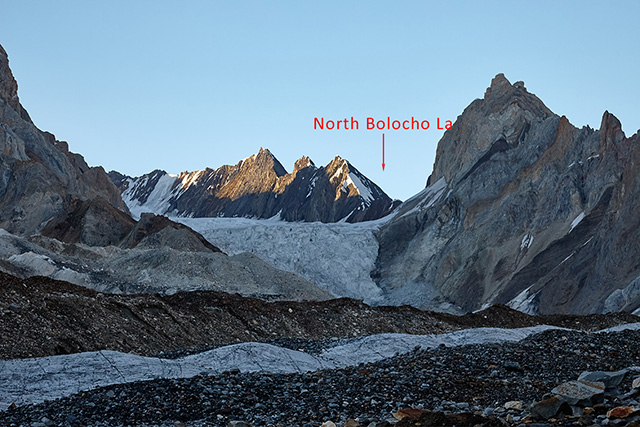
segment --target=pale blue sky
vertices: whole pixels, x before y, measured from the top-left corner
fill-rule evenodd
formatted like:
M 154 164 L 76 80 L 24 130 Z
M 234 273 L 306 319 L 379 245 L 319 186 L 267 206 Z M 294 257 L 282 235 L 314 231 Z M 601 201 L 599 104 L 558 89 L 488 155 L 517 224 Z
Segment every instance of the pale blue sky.
M 318 166 L 328 163 L 336 154 L 346 158 L 395 198 L 406 199 L 423 188 L 432 166 L 440 131 L 386 132 L 386 171 L 381 170 L 381 136 L 379 132 L 314 132 L 313 117 L 340 118 L 354 116 L 363 122 L 366 116 L 454 120 L 471 101 L 482 96 L 492 77 L 502 71 L 512 82 L 521 80 L 556 113 L 566 115 L 574 125 L 598 128 L 605 109 L 619 117 L 628 136 L 640 128 L 639 86 L 640 1 L 433 2 L 375 1 L 300 2 L 234 1 L 113 1 L 105 2 L 4 0 L 1 7 L 0 43 L 6 48 L 18 83 L 21 100 L 38 126 L 69 142 L 72 150 L 83 154 L 89 163 L 136 176 L 158 168 L 174 173 L 235 163 L 264 147 L 269 148 L 290 172 L 295 159 L 308 154 Z

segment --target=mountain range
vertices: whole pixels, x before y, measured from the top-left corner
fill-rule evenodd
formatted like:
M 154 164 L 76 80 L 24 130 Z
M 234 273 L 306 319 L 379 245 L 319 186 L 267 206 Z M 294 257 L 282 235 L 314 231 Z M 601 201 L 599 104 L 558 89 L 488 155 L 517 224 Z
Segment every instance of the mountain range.
M 0 45 L 0 270 L 17 277 L 46 276 L 107 292 L 154 292 L 169 293 L 185 290 L 203 289 L 236 292 L 268 299 L 307 300 L 327 300 L 331 295 L 297 275 L 279 270 L 248 253 L 228 256 L 192 229 L 163 217 L 150 214 L 133 219 L 119 192 L 102 167 L 89 167 L 81 155 L 71 152 L 66 142 L 57 140 L 54 135 L 37 129 L 19 100 L 16 81 L 10 69 L 6 52 Z
M 123 199 L 135 217 L 144 212 L 183 217 L 227 217 L 278 218 L 286 221 L 357 222 L 377 219 L 388 214 L 401 203 L 393 199 L 346 160 L 336 156 L 327 166 L 318 167 L 306 156 L 296 160 L 292 174 L 288 172 L 269 150 L 261 148 L 259 152 L 241 161 L 234 166 L 227 165 L 217 168 L 171 175 L 158 169 L 135 179 L 112 170 L 109 175 L 122 194 Z
M 639 133 L 627 138 L 615 116 L 605 111 L 599 130 L 574 127 L 566 117 L 555 114 L 521 82 L 511 83 L 502 73 L 496 76 L 482 98 L 472 101 L 438 143 L 434 169 L 425 172 L 428 187 L 405 202 L 394 201 L 347 160 L 337 157 L 324 167 L 316 167 L 308 157 L 299 158 L 290 174 L 266 148 L 234 165 L 174 175 L 158 170 L 136 178 L 90 166 L 51 133 L 38 130 L 21 104 L 5 50 L 0 50 L 0 271 L 19 277 L 43 275 L 110 292 L 174 292 L 184 290 L 212 289 L 271 299 L 325 299 L 335 296 L 359 297 L 372 304 L 406 305 L 464 313 L 501 303 L 531 314 L 571 313 L 578 314 L 624 311 L 640 312 L 640 175 Z

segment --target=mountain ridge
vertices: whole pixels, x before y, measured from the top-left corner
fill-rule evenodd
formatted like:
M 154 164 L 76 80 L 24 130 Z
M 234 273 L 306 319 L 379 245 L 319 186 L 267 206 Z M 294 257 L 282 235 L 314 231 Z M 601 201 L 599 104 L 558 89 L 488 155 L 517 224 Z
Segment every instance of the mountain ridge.
M 574 127 L 566 117 L 554 114 L 520 82 L 512 84 L 500 73 L 493 80 L 483 99 L 474 100 L 439 141 L 436 158 L 426 189 L 405 203 L 391 220 L 382 226 L 377 235 L 381 245 L 373 276 L 387 297 L 396 303 L 413 302 L 426 307 L 438 301 L 448 301 L 464 311 L 472 311 L 493 303 L 503 303 L 535 314 L 564 313 L 583 314 L 624 309 L 632 311 L 640 308 L 640 265 L 637 260 L 640 226 L 632 213 L 638 210 L 640 149 L 638 133 L 627 139 L 618 120 L 606 110 L 599 130 Z
M 305 155 L 294 163 L 293 171 L 289 173 L 268 149 L 260 148 L 259 152 L 233 165 L 224 165 L 216 169 L 208 168 L 202 170 L 171 175 L 161 170 L 155 170 L 143 176 L 133 178 L 114 171 L 109 171 L 109 176 L 122 193 L 123 198 L 135 216 L 147 210 L 158 214 L 187 217 L 224 217 L 277 218 L 289 221 L 309 221 L 336 222 L 342 220 L 353 222 L 377 219 L 390 213 L 400 202 L 390 198 L 374 183 L 360 172 L 347 160 L 337 156 L 326 166 L 318 167 Z
M 128 214 L 128 209 L 102 167 L 90 167 L 81 155 L 70 151 L 67 142 L 58 140 L 52 133 L 42 131 L 35 126 L 25 108 L 21 105 L 18 95 L 18 85 L 9 66 L 9 60 L 5 50 L 0 45 L 0 171 L 0 226 L 10 232 L 25 235 L 39 232 L 47 222 L 65 215 L 69 206 L 79 202 L 102 200 L 114 209 Z

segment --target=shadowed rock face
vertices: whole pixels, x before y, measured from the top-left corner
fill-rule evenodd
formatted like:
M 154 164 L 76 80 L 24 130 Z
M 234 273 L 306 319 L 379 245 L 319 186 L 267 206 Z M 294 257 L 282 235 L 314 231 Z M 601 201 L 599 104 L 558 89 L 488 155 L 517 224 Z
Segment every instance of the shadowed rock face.
M 120 246 L 124 248 L 132 248 L 136 247 L 145 248 L 158 248 L 167 247 L 183 251 L 192 251 L 223 253 L 220 249 L 213 245 L 201 235 L 185 225 L 174 222 L 163 216 L 145 213 L 122 242 Z
M 288 173 L 276 158 L 267 150 L 261 148 L 259 152 L 235 165 L 193 172 L 184 172 L 176 176 L 170 176 L 166 172 L 157 170 L 138 178 L 132 178 L 113 171 L 108 174 L 121 191 L 124 199 L 136 216 L 143 212 L 193 217 L 246 217 L 269 218 L 276 216 L 287 221 L 310 221 L 333 222 L 345 219 L 350 223 L 380 218 L 391 212 L 400 202 L 391 199 L 375 184 L 363 175 L 345 159 L 337 157 L 324 167 L 317 168 L 307 156 L 296 161 L 293 172 Z
M 640 151 L 638 134 L 628 138 L 622 133 L 620 122 L 608 112 L 604 112 L 600 130 L 574 127 L 567 118 L 555 115 L 537 97 L 526 90 L 522 81 L 512 85 L 503 75 L 497 75 L 483 98 L 473 101 L 439 142 L 434 167 L 425 190 L 406 202 L 391 221 L 379 231 L 380 250 L 373 276 L 393 303 L 408 302 L 427 307 L 436 307 L 451 303 L 463 310 L 475 310 L 489 303 L 504 303 L 531 313 L 572 313 L 581 314 L 617 310 L 636 310 L 640 305 L 640 218 L 637 214 L 640 207 Z
M 89 167 L 80 155 L 69 152 L 67 143 L 56 140 L 54 135 L 41 131 L 33 124 L 26 111 L 20 104 L 17 92 L 17 84 L 9 67 L 7 54 L 0 45 L 0 227 L 18 235 L 28 235 L 38 231 L 50 220 L 65 215 L 71 199 L 85 201 L 100 198 L 117 210 L 128 214 L 128 210 L 117 190 L 101 167 Z
M 129 215 L 117 209 L 101 198 L 89 200 L 74 199 L 65 205 L 65 215 L 60 215 L 48 222 L 46 226 L 41 230 L 41 234 L 67 243 L 82 243 L 92 246 L 99 246 L 118 245 L 134 228 L 135 222 Z

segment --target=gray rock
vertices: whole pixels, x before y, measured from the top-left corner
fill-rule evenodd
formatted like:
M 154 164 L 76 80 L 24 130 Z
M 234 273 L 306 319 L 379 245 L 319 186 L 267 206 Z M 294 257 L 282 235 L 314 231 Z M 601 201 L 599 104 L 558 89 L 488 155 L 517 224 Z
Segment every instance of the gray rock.
M 597 382 L 603 382 L 606 389 L 619 385 L 622 381 L 627 373 L 627 370 L 620 370 L 615 372 L 606 372 L 600 371 L 590 372 L 588 371 L 582 372 L 578 378 L 578 381 Z
M 536 403 L 531 407 L 530 412 L 532 417 L 536 419 L 549 419 L 556 416 L 560 411 L 563 407 L 569 410 L 567 403 L 562 400 L 557 396 L 553 396 L 553 397 L 540 401 Z
M 483 411 L 483 414 L 487 416 L 493 415 L 495 414 L 495 410 L 494 409 L 490 407 L 486 407 Z
M 77 200 L 86 201 L 100 199 L 110 206 L 126 215 L 129 211 L 121 198 L 119 192 L 101 167 L 89 167 L 80 155 L 69 152 L 67 143 L 56 140 L 54 135 L 40 130 L 33 124 L 28 114 L 19 101 L 16 82 L 9 67 L 8 56 L 0 45 L 0 168 L 3 172 L 0 177 L 0 227 L 12 233 L 20 235 L 31 235 L 49 221 L 65 213 L 70 201 Z M 109 229 L 105 227 L 104 232 L 109 233 Z
M 521 401 L 510 401 L 508 402 L 507 402 L 503 405 L 505 409 L 510 410 L 522 411 L 524 409 L 523 402 Z
M 559 385 L 552 390 L 552 393 L 556 395 L 561 400 L 571 405 L 590 406 L 602 400 L 605 389 L 605 384 L 601 382 L 575 381 L 570 381 Z

